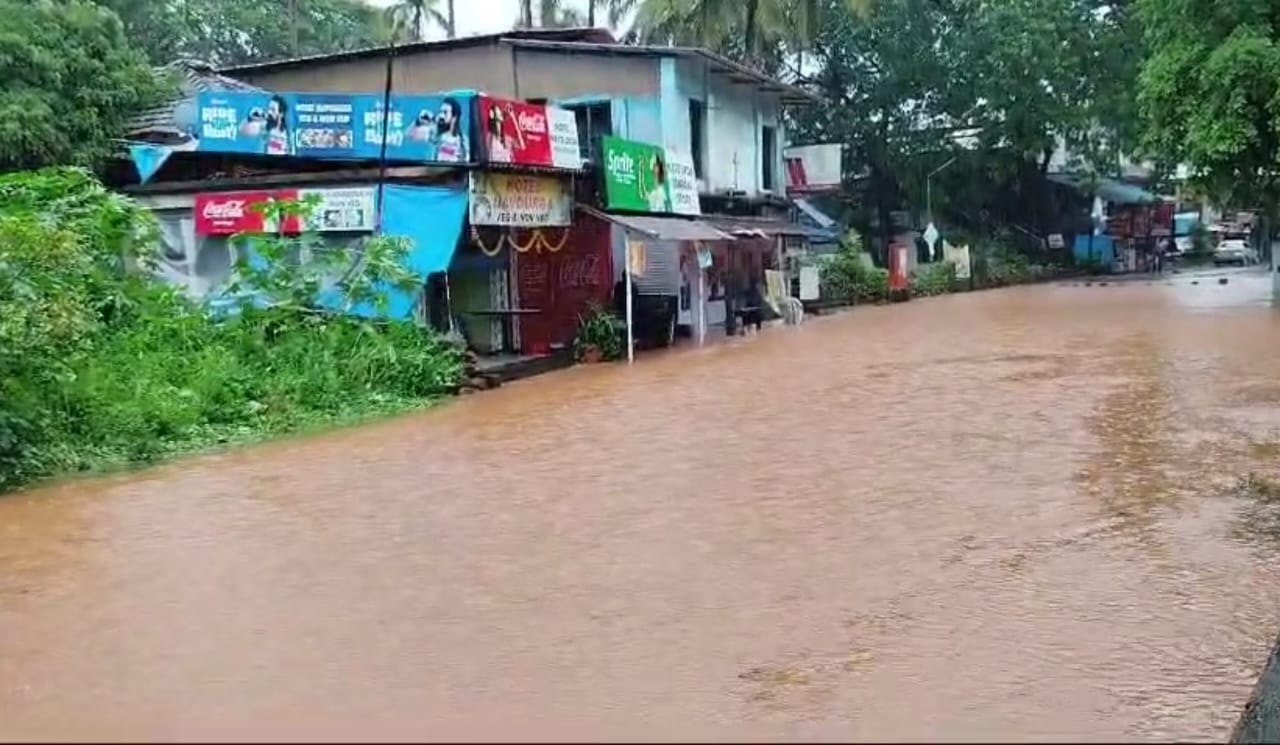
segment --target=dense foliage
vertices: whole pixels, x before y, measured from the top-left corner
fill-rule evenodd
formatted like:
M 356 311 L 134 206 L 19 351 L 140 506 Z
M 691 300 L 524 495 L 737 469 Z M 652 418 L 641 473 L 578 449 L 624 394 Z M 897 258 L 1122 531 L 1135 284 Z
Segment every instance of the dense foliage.
M 100 4 L 114 10 L 123 21 L 128 33 L 155 64 L 165 64 L 181 57 L 196 58 L 218 66 L 257 62 L 288 57 L 344 51 L 386 43 L 395 29 L 386 12 L 362 0 L 99 0 Z
M 411 323 L 371 323 L 352 316 L 322 312 L 310 299 L 320 290 L 330 307 L 377 304 L 387 288 L 410 281 L 401 271 L 402 243 L 371 241 L 354 271 L 349 257 L 316 258 L 317 271 L 300 271 L 282 256 L 297 255 L 299 247 L 282 238 L 256 242 L 253 261 L 241 263 L 243 283 L 260 283 L 262 290 L 244 294 L 232 312 L 218 319 L 171 288 L 125 266 L 149 263 L 153 234 L 148 217 L 125 198 L 107 192 L 84 171 L 50 170 L 0 178 L 0 490 L 54 474 L 147 460 L 165 454 L 297 429 L 308 425 L 418 406 L 455 387 L 461 373 L 461 352 Z
M 119 18 L 106 9 L 85 0 L 0 0 L 0 18 L 4 19 L 0 37 L 0 161 L 0 171 L 54 164 L 93 165 L 109 153 L 131 115 L 168 94 L 167 82 L 158 78 L 142 53 L 131 47 Z
M 1141 72 L 1139 90 L 1148 148 L 1171 164 L 1186 164 L 1199 190 L 1225 203 L 1261 209 L 1274 219 L 1280 209 L 1280 19 L 1274 3 L 1239 0 L 1212 2 L 1186 2 L 1182 0 L 1140 0 L 1139 7 L 1149 54 Z

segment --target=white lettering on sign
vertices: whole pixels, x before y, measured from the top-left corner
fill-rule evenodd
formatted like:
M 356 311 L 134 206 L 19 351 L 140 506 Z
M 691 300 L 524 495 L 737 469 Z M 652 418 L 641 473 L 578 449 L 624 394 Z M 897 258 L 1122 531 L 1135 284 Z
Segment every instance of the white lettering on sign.
M 223 220 L 240 219 L 244 217 L 246 201 L 242 199 L 233 199 L 222 202 L 212 201 L 206 202 L 201 215 L 207 219 L 214 220 L 219 219 Z
M 609 153 L 608 166 L 609 170 L 619 175 L 634 175 L 636 166 L 635 161 L 629 154 L 614 151 Z
M 544 115 L 522 111 L 518 115 L 517 120 L 519 127 L 526 132 L 537 133 L 541 134 L 546 132 L 546 119 Z

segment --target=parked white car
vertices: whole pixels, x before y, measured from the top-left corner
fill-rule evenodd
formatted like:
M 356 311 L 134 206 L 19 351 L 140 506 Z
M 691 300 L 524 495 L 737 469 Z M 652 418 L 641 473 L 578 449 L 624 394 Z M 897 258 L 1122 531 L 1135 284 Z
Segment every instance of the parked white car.
M 1259 255 L 1246 239 L 1226 239 L 1221 242 L 1215 251 L 1213 261 L 1215 265 L 1236 264 L 1246 266 L 1259 263 Z

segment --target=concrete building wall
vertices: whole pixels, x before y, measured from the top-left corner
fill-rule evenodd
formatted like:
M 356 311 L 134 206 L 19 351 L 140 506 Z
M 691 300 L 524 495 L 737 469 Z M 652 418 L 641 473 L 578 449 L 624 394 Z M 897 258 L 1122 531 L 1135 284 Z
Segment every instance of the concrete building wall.
M 615 57 L 604 54 L 587 54 L 550 50 L 515 48 L 515 58 L 518 90 L 514 92 L 517 98 L 567 98 L 596 94 L 611 97 L 631 97 L 652 98 L 658 96 L 659 80 L 657 59 L 633 55 Z
M 732 82 L 707 70 L 706 64 L 696 60 L 666 58 L 662 62 L 662 93 L 663 145 L 685 153 L 694 153 L 688 101 L 700 101 L 706 109 L 702 146 L 703 174 L 701 189 L 704 193 L 718 193 L 727 190 L 741 190 L 752 196 L 759 196 L 763 189 L 763 172 L 762 127 L 773 127 L 775 135 L 773 154 L 773 194 L 783 193 L 781 151 L 785 140 L 779 96 L 762 92 L 753 86 Z

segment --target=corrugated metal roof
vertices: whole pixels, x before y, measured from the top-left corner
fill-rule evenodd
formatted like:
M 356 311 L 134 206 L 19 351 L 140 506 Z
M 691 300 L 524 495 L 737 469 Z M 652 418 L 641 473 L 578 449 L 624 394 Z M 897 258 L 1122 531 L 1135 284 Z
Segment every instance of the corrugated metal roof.
M 733 240 L 731 236 L 700 220 L 676 217 L 663 217 L 643 215 L 623 215 L 604 212 L 586 205 L 579 204 L 578 209 L 584 212 L 657 240 L 684 241 L 712 241 Z
M 218 73 L 207 63 L 197 60 L 181 59 L 162 67 L 160 71 L 176 76 L 179 88 L 179 95 L 171 101 L 144 112 L 132 119 L 124 135 L 131 139 L 161 139 L 187 135 L 175 122 L 175 110 L 182 104 L 189 101 L 201 92 L 238 91 L 262 92 L 262 89 L 245 82 Z
M 1137 186 L 1106 178 L 1098 179 L 1092 186 L 1085 178 L 1066 174 L 1049 174 L 1049 180 L 1074 188 L 1085 194 L 1098 196 L 1105 201 L 1122 205 L 1158 203 L 1163 200 L 1159 196 Z
M 554 39 L 611 43 L 616 40 L 607 29 L 587 27 L 558 29 L 534 28 L 517 29 L 495 33 L 432 41 L 418 41 L 395 45 L 394 51 L 397 56 L 494 44 L 505 38 Z M 222 67 L 221 72 L 234 74 L 240 72 L 246 73 L 263 72 L 309 64 L 342 62 L 372 57 L 385 57 L 389 49 L 388 44 L 332 53 L 308 55 L 277 60 Z
M 704 215 L 703 219 L 719 230 L 740 237 L 758 237 L 765 238 L 775 236 L 819 237 L 827 237 L 827 232 L 814 230 L 803 225 L 773 218 L 715 215 Z

